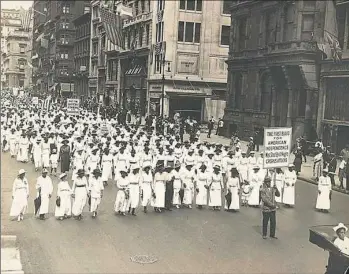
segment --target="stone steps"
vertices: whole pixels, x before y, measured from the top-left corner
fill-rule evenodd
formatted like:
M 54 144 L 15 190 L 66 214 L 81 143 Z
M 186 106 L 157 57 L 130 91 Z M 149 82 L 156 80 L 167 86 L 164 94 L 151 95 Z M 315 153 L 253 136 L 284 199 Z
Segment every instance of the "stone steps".
M 20 258 L 20 252 L 16 244 L 16 236 L 8 235 L 3 235 L 5 236 L 1 236 L 1 274 L 24 274 Z

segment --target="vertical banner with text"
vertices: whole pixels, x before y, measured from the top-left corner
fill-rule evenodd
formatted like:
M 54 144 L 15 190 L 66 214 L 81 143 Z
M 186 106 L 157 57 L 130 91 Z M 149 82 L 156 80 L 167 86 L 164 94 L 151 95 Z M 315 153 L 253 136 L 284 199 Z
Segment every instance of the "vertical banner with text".
M 277 168 L 287 167 L 289 164 L 289 160 L 290 156 L 291 148 L 292 128 L 264 128 L 264 152 L 263 167 L 264 169 Z
M 73 116 L 80 115 L 80 99 L 67 99 L 67 114 Z

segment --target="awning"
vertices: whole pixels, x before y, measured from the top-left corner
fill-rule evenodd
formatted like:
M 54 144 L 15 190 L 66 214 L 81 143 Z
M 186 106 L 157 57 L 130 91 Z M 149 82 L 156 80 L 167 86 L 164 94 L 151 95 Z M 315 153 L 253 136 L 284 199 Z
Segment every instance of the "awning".
M 74 84 L 72 83 L 62 83 L 60 84 L 61 88 L 61 92 L 74 92 Z
M 135 65 L 135 66 L 127 70 L 125 74 L 128 75 L 140 75 L 144 70 L 142 66 L 140 65 Z
M 208 98 L 215 97 L 215 96 L 204 94 L 206 93 L 200 93 L 184 92 L 170 91 L 166 91 L 166 93 L 168 96 L 179 97 L 189 97 L 204 98 Z

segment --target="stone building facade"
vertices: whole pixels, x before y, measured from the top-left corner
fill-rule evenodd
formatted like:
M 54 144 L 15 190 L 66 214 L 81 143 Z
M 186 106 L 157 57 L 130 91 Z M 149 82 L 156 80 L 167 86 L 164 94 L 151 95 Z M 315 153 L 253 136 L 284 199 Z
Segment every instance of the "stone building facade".
M 227 135 L 237 132 L 242 137 L 253 136 L 255 131 L 263 132 L 263 127 L 293 127 L 293 139 L 305 134 L 308 139 L 315 139 L 318 134 L 318 110 L 322 108 L 319 101 L 320 83 L 320 73 L 323 62 L 333 65 L 335 61 L 331 60 L 323 61 L 323 55 L 318 46 L 319 37 L 323 36 L 326 7 L 326 1 L 234 1 L 231 7 L 230 52 L 228 62 L 228 90 L 227 105 L 224 118 L 227 129 Z

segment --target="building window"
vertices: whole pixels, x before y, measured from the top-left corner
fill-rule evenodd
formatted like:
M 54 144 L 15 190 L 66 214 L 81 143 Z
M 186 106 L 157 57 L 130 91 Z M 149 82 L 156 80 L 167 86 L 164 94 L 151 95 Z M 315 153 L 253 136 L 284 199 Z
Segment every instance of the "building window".
M 180 10 L 195 11 L 202 11 L 202 0 L 180 0 Z
M 157 43 L 163 41 L 163 33 L 164 29 L 163 31 L 164 22 L 160 22 L 156 24 L 156 41 Z
M 155 55 L 155 73 L 160 73 L 161 75 L 162 71 L 162 65 L 163 55 L 161 54 L 159 55 Z
M 201 23 L 187 22 L 179 21 L 178 28 L 178 40 L 179 42 L 200 43 L 201 29 Z
M 68 4 L 64 4 L 62 8 L 62 12 L 65 14 L 69 14 L 70 12 L 70 5 Z
M 91 8 L 89 7 L 91 6 L 84 6 L 84 14 L 89 13 L 90 13 Z
M 294 19 L 295 13 L 294 15 L 295 10 L 294 9 L 294 5 L 287 5 L 284 10 L 284 27 L 283 40 L 284 42 L 291 41 L 293 40 L 294 26 Z
M 164 10 L 165 6 L 165 0 L 158 0 L 158 11 L 160 11 Z
M 239 21 L 239 50 L 243 50 L 245 49 L 247 45 L 246 46 L 247 38 L 247 18 L 241 18 Z
M 145 45 L 149 45 L 149 41 L 150 29 L 150 25 L 148 25 L 150 24 L 146 25 L 146 34 L 145 41 Z
M 61 25 L 63 29 L 69 29 L 69 22 L 62 22 Z
M 118 69 L 117 64 L 118 66 L 117 60 L 109 60 L 108 63 L 108 80 L 111 81 L 117 81 L 117 67 Z
M 70 39 L 69 35 L 65 34 L 61 34 L 60 39 L 61 44 L 68 44 L 69 42 L 69 37 Z
M 139 37 L 138 42 L 139 47 L 142 47 L 143 45 L 143 35 L 144 31 L 143 27 L 140 27 L 139 32 L 138 39 Z
M 301 36 L 301 40 L 308 40 L 308 41 L 313 39 L 314 25 L 314 14 L 303 14 L 302 23 L 302 29 Z
M 62 50 L 60 53 L 60 58 L 63 59 L 68 59 L 69 57 L 68 50 Z
M 346 9 L 338 9 L 337 11 L 337 15 L 338 33 L 338 39 L 341 50 L 342 49 L 344 48 L 345 36 L 345 30 L 346 14 Z
M 26 47 L 22 45 L 20 45 L 20 53 L 24 54 L 25 52 Z
M 94 42 L 96 43 L 93 43 L 92 48 L 92 53 L 93 55 L 97 55 L 98 53 L 98 42 Z
M 142 13 L 146 12 L 145 7 L 145 0 L 141 0 L 140 4 L 141 2 L 141 9 L 140 13 Z
M 242 92 L 243 82 L 243 78 L 242 74 L 239 73 L 236 77 L 235 82 L 235 110 L 241 110 L 242 100 Z
M 230 30 L 230 26 L 228 26 L 222 25 L 221 32 L 221 39 L 220 44 L 223 45 L 229 45 L 229 40 Z
M 270 76 L 266 74 L 265 73 L 261 80 L 261 92 L 260 111 L 263 112 L 268 113 L 270 112 L 271 100 L 272 88 L 272 84 Z
M 231 1 L 229 0 L 222 0 L 223 5 L 222 12 L 224 14 L 230 14 L 230 7 Z
M 270 44 L 271 43 L 275 43 L 277 39 L 276 34 L 277 34 L 276 27 L 276 15 L 274 11 L 270 11 L 272 12 L 268 12 L 265 17 L 265 41 L 266 45 Z

